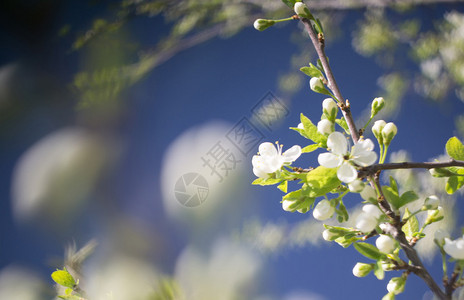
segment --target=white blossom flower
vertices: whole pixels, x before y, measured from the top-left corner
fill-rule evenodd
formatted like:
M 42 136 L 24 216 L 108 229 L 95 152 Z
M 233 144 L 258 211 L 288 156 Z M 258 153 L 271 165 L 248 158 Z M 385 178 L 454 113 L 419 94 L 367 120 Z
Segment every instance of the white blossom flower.
M 383 253 L 388 254 L 392 252 L 396 247 L 396 245 L 395 240 L 390 237 L 386 235 L 380 235 L 376 240 L 376 242 L 375 243 L 377 248 Z
M 313 211 L 313 217 L 316 219 L 321 221 L 329 218 L 333 215 L 335 211 L 335 207 L 332 206 L 328 200 L 324 199 L 319 202 L 316 206 Z
M 334 125 L 330 120 L 326 119 L 322 119 L 322 120 L 318 122 L 317 127 L 317 131 L 322 134 L 324 135 L 328 135 L 332 133 L 334 130 Z
M 453 241 L 448 238 L 444 238 L 445 242 L 444 246 L 443 247 L 444 251 L 453 258 L 456 259 L 460 260 L 464 260 L 464 236 Z
M 363 211 L 358 217 L 356 221 L 356 228 L 362 232 L 367 233 L 368 233 L 375 229 L 379 222 L 379 218 L 381 217 L 382 213 L 378 207 L 372 204 L 368 204 L 363 206 L 362 211 Z
M 373 152 L 374 144 L 370 139 L 360 140 L 352 147 L 351 152 L 348 152 L 348 143 L 344 135 L 339 132 L 334 132 L 329 135 L 327 142 L 327 145 L 330 152 L 320 154 L 318 157 L 319 164 L 327 168 L 333 168 L 338 167 L 337 176 L 342 182 L 349 183 L 353 181 L 357 178 L 357 172 L 353 164 L 359 166 L 365 167 L 373 164 L 377 158 L 377 154 Z
M 282 146 L 278 144 L 277 148 L 273 144 L 269 142 L 264 142 L 259 147 L 259 154 L 253 156 L 252 161 L 253 169 L 253 173 L 258 177 L 264 178 L 268 178 L 270 174 L 275 172 L 281 169 L 283 165 L 287 165 L 291 163 L 297 159 L 301 154 L 301 146 L 295 145 L 283 153 L 282 152 Z

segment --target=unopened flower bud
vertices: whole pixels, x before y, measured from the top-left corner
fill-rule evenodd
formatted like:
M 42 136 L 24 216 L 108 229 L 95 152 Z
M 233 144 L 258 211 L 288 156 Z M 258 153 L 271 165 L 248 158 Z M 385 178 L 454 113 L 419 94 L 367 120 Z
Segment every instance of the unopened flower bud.
M 350 192 L 357 193 L 361 193 L 365 188 L 365 183 L 361 180 L 357 179 L 352 182 L 348 184 L 348 189 L 349 187 Z
M 425 223 L 428 224 L 429 224 L 440 221 L 441 220 L 444 218 L 444 214 L 443 209 L 441 206 L 438 206 L 437 209 L 433 210 L 428 210 L 427 218 L 426 219 Z
M 317 125 L 317 131 L 322 134 L 327 136 L 334 131 L 334 124 L 330 121 L 328 119 L 324 119 L 320 121 L 319 121 Z
M 294 5 L 294 10 L 297 15 L 303 18 L 307 18 L 311 19 L 313 18 L 307 6 L 302 2 L 296 2 Z
M 403 292 L 405 287 L 405 278 L 401 277 L 395 277 L 391 279 L 387 285 L 387 290 L 391 293 L 395 294 L 395 295 L 399 294 Z
M 387 123 L 383 120 L 377 120 L 379 121 L 375 121 L 373 126 L 372 127 L 372 131 L 374 135 L 378 141 L 380 145 L 383 145 L 383 142 L 382 131 L 386 124 Z
M 317 77 L 312 77 L 310 81 L 310 86 L 311 90 L 315 91 L 316 92 L 320 93 L 325 90 L 325 87 L 321 79 Z
M 396 247 L 396 242 L 390 237 L 386 235 L 380 235 L 376 240 L 375 245 L 376 243 L 376 247 L 380 250 L 380 252 L 387 254 L 391 253 Z
M 363 190 L 360 194 L 362 199 L 363 199 L 366 201 L 373 203 L 377 203 L 377 195 L 375 189 L 373 188 L 369 185 L 365 185 L 364 189 Z
M 256 30 L 263 31 L 269 27 L 273 26 L 275 23 L 275 21 L 274 20 L 260 19 L 256 19 L 253 25 Z
M 337 236 L 336 234 L 332 233 L 329 229 L 325 229 L 322 234 L 323 239 L 327 241 L 333 241 Z
M 445 242 L 445 238 L 449 238 L 449 234 L 445 231 L 441 229 L 437 229 L 434 234 L 434 238 L 435 242 L 442 246 L 443 246 Z
M 316 219 L 321 221 L 330 218 L 334 214 L 335 210 L 335 209 L 328 200 L 325 199 L 320 201 L 319 202 L 316 206 L 313 211 L 313 217 Z
M 397 133 L 397 128 L 395 124 L 391 122 L 390 122 L 386 124 L 382 130 L 382 135 L 384 144 L 387 146 L 391 143 L 392 139 L 394 138 Z
M 282 207 L 284 211 L 293 212 L 297 211 L 298 203 L 297 201 L 285 200 L 285 198 L 282 202 Z
M 354 267 L 352 271 L 354 276 L 359 277 L 364 277 L 368 275 L 372 270 L 373 269 L 373 265 L 371 264 L 361 263 L 357 263 Z
M 331 98 L 327 98 L 323 101 L 322 105 L 323 109 L 323 113 L 327 118 L 329 120 L 333 122 L 335 121 L 338 111 L 338 107 L 335 101 Z
M 375 116 L 385 105 L 385 102 L 383 97 L 378 97 L 374 99 L 371 106 L 371 118 Z
M 304 127 L 303 123 L 300 122 L 297 127 L 299 129 L 304 129 Z
M 438 207 L 440 203 L 440 201 L 436 195 L 431 195 L 425 199 L 424 204 L 422 208 L 422 210 L 436 210 Z

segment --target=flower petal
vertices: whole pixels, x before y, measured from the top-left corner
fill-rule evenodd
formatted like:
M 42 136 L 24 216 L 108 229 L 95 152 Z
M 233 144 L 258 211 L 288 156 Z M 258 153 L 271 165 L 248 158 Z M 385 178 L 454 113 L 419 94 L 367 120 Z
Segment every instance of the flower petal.
M 318 163 L 322 166 L 328 168 L 333 168 L 337 167 L 341 165 L 343 161 L 343 158 L 339 156 L 329 152 L 325 153 L 319 154 L 318 159 Z
M 365 139 L 367 140 L 361 140 L 356 144 L 352 147 L 352 151 L 351 152 L 352 156 L 355 156 L 362 155 L 362 153 L 371 151 L 374 149 L 374 145 L 372 141 L 369 139 Z
M 265 178 L 265 179 L 269 177 L 269 174 L 265 172 L 260 169 L 257 168 L 253 168 L 253 172 L 256 176 L 261 178 Z
M 358 178 L 357 177 L 358 175 L 356 170 L 354 167 L 347 163 L 343 163 L 339 168 L 337 172 L 337 176 L 341 181 L 345 183 L 349 183 L 353 181 Z
M 278 152 L 274 144 L 273 144 L 269 142 L 265 142 L 265 143 L 260 144 L 259 149 L 259 154 L 262 156 L 266 157 L 270 157 L 277 156 L 278 154 Z
M 347 152 L 348 145 L 345 137 L 342 133 L 338 132 L 334 132 L 329 135 L 327 142 L 327 145 L 331 152 L 338 155 L 345 155 Z
M 301 154 L 301 147 L 298 145 L 294 145 L 294 146 L 285 151 L 282 155 L 283 162 L 292 162 L 296 160 Z
M 368 152 L 364 152 L 363 155 L 361 155 L 357 157 L 354 157 L 350 160 L 352 161 L 357 165 L 364 167 L 374 164 L 377 159 L 377 155 L 376 152 L 370 151 Z

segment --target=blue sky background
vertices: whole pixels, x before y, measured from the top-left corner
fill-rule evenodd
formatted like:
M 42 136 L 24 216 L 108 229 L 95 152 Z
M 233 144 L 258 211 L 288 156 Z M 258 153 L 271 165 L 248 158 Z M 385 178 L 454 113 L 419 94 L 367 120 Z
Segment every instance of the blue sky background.
M 130 219 L 158 242 L 149 260 L 164 273 L 173 274 L 178 257 L 188 245 L 194 245 L 206 254 L 218 238 L 229 236 L 251 219 L 292 225 L 312 218 L 311 214 L 288 213 L 281 209 L 281 192 L 274 187 L 250 186 L 254 178 L 250 155 L 243 158 L 234 175 L 218 188 L 228 192 L 222 198 L 226 204 L 203 222 L 179 220 L 167 213 L 163 199 L 163 162 L 172 144 L 187 130 L 221 122 L 226 129 L 231 128 L 244 117 L 250 117 L 252 107 L 270 91 L 286 104 L 290 114 L 270 130 L 262 129 L 266 141 L 279 141 L 287 148 L 295 144 L 304 145 L 305 139 L 287 128 L 298 125 L 301 111 L 316 123 L 320 117 L 323 96 L 310 91 L 307 81 L 302 90 L 289 99 L 279 93 L 276 77 L 289 69 L 289 58 L 297 49 L 290 41 L 290 34 L 301 29 L 293 22 L 281 27 L 258 32 L 251 26 L 229 39 L 215 38 L 178 54 L 151 72 L 127 92 L 123 116 L 112 129 L 124 144 L 124 152 L 119 161 L 104 181 L 106 195 L 112 195 L 112 201 L 89 205 L 79 216 L 79 220 L 64 231 L 55 232 L 18 221 L 13 217 L 11 188 L 14 168 L 22 154 L 32 145 L 51 132 L 70 125 L 83 124 L 74 97 L 67 89 L 72 76 L 85 62 L 84 51 L 68 52 L 71 38 L 57 38 L 55 33 L 65 19 L 85 28 L 97 13 L 105 12 L 100 6 L 90 8 L 80 3 L 70 2 L 57 8 L 56 18 L 39 42 L 29 44 L 28 37 L 14 29 L 22 23 L 9 19 L 3 22 L 0 67 L 4 70 L 9 65 L 21 66 L 19 75 L 13 76 L 12 89 L 17 98 L 0 101 L 9 117 L 1 129 L 0 238 L 0 269 L 16 263 L 38 271 L 48 284 L 53 285 L 49 275 L 56 266 L 54 262 L 63 255 L 64 246 L 74 239 L 79 246 L 94 237 L 104 239 L 117 223 Z M 352 268 L 357 261 L 368 262 L 352 248 L 344 249 L 333 243 L 322 243 L 317 246 L 285 247 L 278 253 L 262 256 L 264 262 L 250 294 L 254 297 L 270 294 L 274 299 L 282 299 L 292 293 L 306 293 L 305 297 L 286 299 L 380 299 L 386 292 L 387 280 L 379 281 L 372 275 L 362 279 L 352 276 Z M 451 94 L 443 104 L 427 101 L 409 92 L 393 120 L 399 129 L 390 151 L 407 149 L 415 161 L 424 161 L 443 153 L 446 140 L 455 134 L 454 117 L 463 113 L 463 103 Z M 351 37 L 348 33 L 334 43 L 327 37 L 327 53 L 343 95 L 350 100 L 355 118 L 378 96 L 376 79 L 383 71 L 374 62 L 355 53 L 351 46 Z M 152 44 L 160 34 L 169 28 L 160 19 L 143 19 L 129 24 L 130 39 L 143 46 Z M 428 288 L 414 276 L 409 276 L 405 292 L 397 299 L 422 299 Z M 341 29 L 350 30 L 361 16 L 361 11 L 348 12 Z M 317 164 L 317 155 L 308 154 L 294 164 L 303 167 Z M 439 282 L 440 261 L 436 258 L 430 266 L 431 272 Z M 462 11 L 462 4 L 436 9 L 441 12 L 457 9 Z M 456 208 L 458 229 L 462 223 L 459 200 Z M 344 202 L 351 208 L 359 198 L 350 197 Z M 430 11 L 422 8 L 414 14 L 428 16 Z M 201 205 L 193 212 L 187 209 L 181 214 L 192 215 L 201 210 Z M 185 156 L 200 160 L 186 147 Z M 308 51 L 313 51 L 308 41 Z M 109 245 L 103 242 L 103 249 Z

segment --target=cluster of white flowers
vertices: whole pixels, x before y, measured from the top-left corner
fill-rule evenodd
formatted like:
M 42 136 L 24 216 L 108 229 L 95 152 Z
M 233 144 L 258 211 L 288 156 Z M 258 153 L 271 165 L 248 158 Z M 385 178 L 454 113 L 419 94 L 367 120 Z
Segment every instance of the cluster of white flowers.
M 258 177 L 265 178 L 269 178 L 270 174 L 274 173 L 279 170 L 285 165 L 289 165 L 298 158 L 301 154 L 301 147 L 297 145 L 292 146 L 292 147 L 283 153 L 282 152 L 282 145 L 275 146 L 269 142 L 264 142 L 259 147 L 259 151 L 258 155 L 254 155 L 252 159 L 253 173 Z
M 377 159 L 377 155 L 373 150 L 374 146 L 373 142 L 369 139 L 364 140 L 362 139 L 351 148 L 351 153 L 348 149 L 348 142 L 345 136 L 339 132 L 332 132 L 327 139 L 327 145 L 330 152 L 320 154 L 318 157 L 319 164 L 327 168 L 333 168 L 338 167 L 337 176 L 343 183 L 350 183 L 357 179 L 357 172 L 355 166 L 359 166 L 363 167 L 372 165 Z

